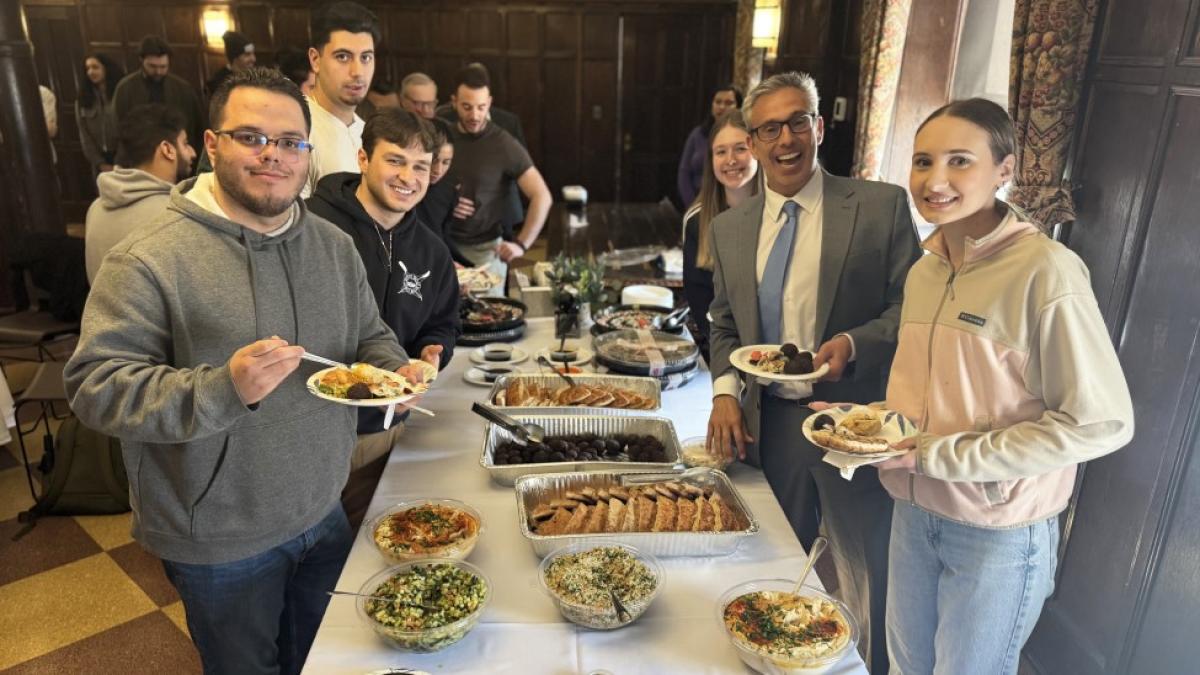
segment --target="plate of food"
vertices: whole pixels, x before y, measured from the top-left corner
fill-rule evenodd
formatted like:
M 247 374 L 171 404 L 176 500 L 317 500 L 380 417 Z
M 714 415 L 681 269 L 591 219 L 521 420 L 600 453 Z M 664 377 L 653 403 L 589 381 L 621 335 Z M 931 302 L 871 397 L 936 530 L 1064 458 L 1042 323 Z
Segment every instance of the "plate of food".
M 464 295 L 460 302 L 460 317 L 464 332 L 491 332 L 507 330 L 523 324 L 526 307 L 524 303 L 506 298 L 476 298 Z
M 789 342 L 782 345 L 766 344 L 744 346 L 734 351 L 730 356 L 730 363 L 740 371 L 761 379 L 782 382 L 807 382 L 817 380 L 825 375 L 829 369 L 828 364 L 823 364 L 818 368 L 814 368 L 812 352 L 801 350 Z
M 831 407 L 808 417 L 802 425 L 802 433 L 813 444 L 828 451 L 862 458 L 882 458 L 904 454 L 909 450 L 893 449 L 892 445 L 917 434 L 918 430 L 916 425 L 898 412 L 850 404 L 843 404 Z
M 424 382 L 415 383 L 396 373 L 363 363 L 355 363 L 349 368 L 333 367 L 320 370 L 309 377 L 306 383 L 309 392 L 319 398 L 346 405 L 363 407 L 374 406 L 385 406 L 402 403 L 425 393 L 437 375 L 437 368 L 423 361 L 413 359 L 410 363 L 421 367 L 425 375 Z
M 463 267 L 456 270 L 459 285 L 461 291 L 482 292 L 490 291 L 501 284 L 501 276 L 484 265 L 483 267 Z
M 664 329 L 664 321 L 673 311 L 669 309 L 650 305 L 638 305 L 616 305 L 600 310 L 593 316 L 594 322 L 592 332 L 597 335 L 617 330 L 629 329 L 658 330 L 674 334 L 680 334 L 685 326 L 682 322 Z

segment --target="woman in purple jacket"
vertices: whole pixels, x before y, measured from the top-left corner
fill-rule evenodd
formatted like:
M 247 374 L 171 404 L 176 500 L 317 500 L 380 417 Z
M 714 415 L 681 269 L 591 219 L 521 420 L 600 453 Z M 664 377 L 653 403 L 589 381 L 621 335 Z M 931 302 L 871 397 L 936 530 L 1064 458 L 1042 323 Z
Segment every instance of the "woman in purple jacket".
M 733 109 L 740 109 L 743 101 L 743 92 L 730 83 L 714 91 L 711 101 L 710 113 L 705 120 L 691 131 L 686 140 L 677 173 L 677 187 L 682 206 L 685 210 L 693 203 L 698 195 L 705 167 L 704 163 L 705 157 L 709 152 L 709 131 L 724 114 Z

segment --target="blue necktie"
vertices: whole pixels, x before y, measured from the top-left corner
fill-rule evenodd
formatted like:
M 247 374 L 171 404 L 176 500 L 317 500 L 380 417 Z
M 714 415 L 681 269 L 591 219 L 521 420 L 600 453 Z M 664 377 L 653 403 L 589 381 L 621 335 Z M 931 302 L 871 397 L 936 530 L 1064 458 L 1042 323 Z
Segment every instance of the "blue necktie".
M 758 289 L 758 299 L 763 339 L 766 344 L 779 344 L 781 339 L 781 324 L 783 288 L 790 262 L 797 225 L 797 217 L 800 207 L 795 201 L 789 200 L 782 206 L 786 216 L 786 221 L 776 237 L 768 257 Z

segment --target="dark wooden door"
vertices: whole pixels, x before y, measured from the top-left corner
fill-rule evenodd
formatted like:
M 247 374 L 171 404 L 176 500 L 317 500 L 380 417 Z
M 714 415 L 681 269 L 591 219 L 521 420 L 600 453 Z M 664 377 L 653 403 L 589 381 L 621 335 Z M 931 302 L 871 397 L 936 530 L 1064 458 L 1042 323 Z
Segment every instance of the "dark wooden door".
M 1200 415 L 1200 199 L 1200 0 L 1109 0 L 1097 29 L 1075 169 L 1079 213 L 1068 243 L 1089 264 L 1093 286 L 1118 349 L 1134 401 L 1137 431 L 1130 447 L 1086 466 L 1067 524 L 1057 589 L 1026 649 L 1027 663 L 1042 673 L 1185 673 L 1200 669 L 1200 457 L 1197 431 Z
M 80 29 L 78 10 L 71 6 L 26 6 L 25 13 L 28 35 L 32 46 L 39 83 L 51 89 L 56 95 L 58 134 L 52 141 L 57 155 L 56 172 L 61 193 L 63 212 L 68 222 L 81 222 L 88 206 L 96 194 L 90 166 L 83 154 L 74 109 L 83 63 L 83 41 Z
M 621 110 L 621 172 L 619 202 L 655 202 L 665 197 L 676 199 L 676 174 L 683 145 L 692 128 L 707 117 L 712 89 L 729 80 L 732 66 L 733 25 L 731 7 L 688 13 L 681 10 L 670 13 L 627 13 L 622 18 Z

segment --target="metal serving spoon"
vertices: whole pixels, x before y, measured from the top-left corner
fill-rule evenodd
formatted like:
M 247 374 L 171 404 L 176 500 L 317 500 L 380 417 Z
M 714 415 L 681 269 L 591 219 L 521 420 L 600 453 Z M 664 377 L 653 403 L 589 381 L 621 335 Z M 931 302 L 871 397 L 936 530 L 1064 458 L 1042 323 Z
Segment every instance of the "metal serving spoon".
M 412 607 L 419 607 L 424 609 L 433 611 L 438 610 L 436 606 L 426 604 L 410 603 L 404 602 L 393 596 L 381 596 L 344 591 L 332 590 L 326 593 L 331 596 L 348 596 L 361 597 L 369 599 L 374 599 L 386 602 L 397 603 Z
M 546 435 L 545 429 L 539 425 L 530 423 L 524 424 L 509 416 L 491 407 L 475 401 L 472 406 L 472 411 L 507 430 L 513 435 L 515 440 L 522 445 L 528 445 L 532 443 L 539 443 L 543 441 Z
M 797 581 L 793 591 L 793 595 L 800 595 L 804 581 L 810 573 L 816 562 L 826 549 L 828 544 L 827 539 L 823 536 L 817 536 L 809 552 L 807 563 Z

